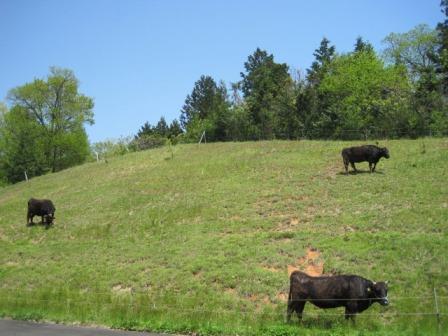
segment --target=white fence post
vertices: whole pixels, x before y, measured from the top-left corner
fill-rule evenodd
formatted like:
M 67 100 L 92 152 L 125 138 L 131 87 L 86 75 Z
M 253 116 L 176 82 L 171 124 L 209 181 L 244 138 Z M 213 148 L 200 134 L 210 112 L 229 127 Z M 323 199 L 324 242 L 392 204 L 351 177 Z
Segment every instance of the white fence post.
M 202 141 L 203 138 L 205 141 L 203 142 L 207 143 L 206 142 L 205 131 L 203 131 L 203 132 L 198 143 L 198 146 Z
M 24 172 L 25 179 L 28 183 L 28 178 L 27 173 L 25 170 Z

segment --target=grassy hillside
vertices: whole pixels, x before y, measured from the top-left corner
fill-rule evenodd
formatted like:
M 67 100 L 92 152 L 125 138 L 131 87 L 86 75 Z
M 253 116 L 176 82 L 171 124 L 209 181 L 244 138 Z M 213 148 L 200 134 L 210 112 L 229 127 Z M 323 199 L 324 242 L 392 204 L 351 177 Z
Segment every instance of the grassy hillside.
M 369 174 L 367 162 L 357 165 L 365 173 L 344 175 L 340 149 L 358 143 L 313 141 L 283 142 L 223 143 L 200 145 L 180 145 L 175 147 L 173 158 L 167 148 L 130 154 L 110 159 L 108 163 L 91 163 L 0 189 L 0 314 L 6 316 L 99 324 L 122 328 L 209 333 L 286 335 L 293 334 L 338 333 L 426 334 L 437 331 L 436 316 L 411 314 L 434 312 L 433 287 L 437 289 L 441 311 L 448 314 L 448 139 L 419 139 L 381 142 L 390 150 L 391 158 L 381 160 L 375 174 Z M 310 263 L 323 267 L 324 273 L 353 273 L 375 280 L 390 280 L 390 306 L 385 309 L 376 304 L 358 317 L 356 325 L 345 323 L 342 309 L 317 310 L 307 303 L 303 326 L 299 327 L 295 318 L 290 326 L 283 323 L 288 289 L 288 265 L 306 269 Z M 26 204 L 29 197 L 53 199 L 56 209 L 56 225 L 47 231 L 43 226 L 26 227 Z M 442 316 L 442 329 L 447 327 L 447 316 Z M 304 258 L 307 252 L 314 251 L 314 259 Z

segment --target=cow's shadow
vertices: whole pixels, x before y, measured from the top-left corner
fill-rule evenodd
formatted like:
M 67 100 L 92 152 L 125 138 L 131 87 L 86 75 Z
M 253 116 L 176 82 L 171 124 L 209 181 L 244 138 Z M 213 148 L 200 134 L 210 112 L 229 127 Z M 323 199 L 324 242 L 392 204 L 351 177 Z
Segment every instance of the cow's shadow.
M 299 325 L 307 329 L 314 328 L 318 327 L 324 329 L 334 329 L 332 328 L 348 322 L 343 319 L 343 314 L 341 314 L 341 316 L 342 320 L 337 320 L 329 318 L 315 317 L 310 317 L 306 318 L 306 315 L 302 321 L 299 321 Z M 293 319 L 288 323 L 293 325 L 297 323 L 297 321 Z
M 359 170 L 359 168 L 356 172 L 352 170 L 349 171 L 348 174 L 344 171 L 337 173 L 337 175 L 347 176 L 350 175 L 367 174 L 377 174 L 384 175 L 384 172 L 375 170 L 373 173 L 369 173 L 371 172 L 368 170 Z
M 46 228 L 44 229 L 48 229 L 54 225 L 54 223 L 51 223 L 49 224 L 44 221 L 40 221 L 40 222 L 27 223 L 26 227 L 35 227 L 42 226 Z

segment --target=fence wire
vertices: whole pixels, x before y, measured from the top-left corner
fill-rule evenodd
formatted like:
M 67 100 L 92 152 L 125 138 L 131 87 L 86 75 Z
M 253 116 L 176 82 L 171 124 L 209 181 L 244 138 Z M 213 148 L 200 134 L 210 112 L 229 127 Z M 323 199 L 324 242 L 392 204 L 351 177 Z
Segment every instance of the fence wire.
M 286 313 L 280 312 L 269 312 L 250 309 L 243 309 L 243 307 L 236 307 L 232 310 L 213 309 L 201 307 L 197 307 L 193 308 L 183 307 L 181 303 L 172 305 L 162 304 L 154 302 L 147 302 L 143 303 L 139 302 L 138 297 L 134 299 L 132 295 L 115 295 L 111 293 L 111 297 L 115 302 L 98 302 L 82 300 L 66 299 L 62 301 L 56 298 L 50 299 L 24 297 L 14 296 L 2 296 L 9 303 L 15 303 L 19 302 L 30 303 L 56 303 L 66 307 L 67 310 L 76 309 L 71 305 L 86 306 L 94 306 L 99 309 L 106 307 L 116 307 L 127 308 L 150 312 L 172 313 L 185 315 L 186 314 L 206 313 L 213 314 L 233 315 L 238 314 L 256 316 L 284 317 Z M 398 311 L 387 311 L 375 313 L 364 312 L 356 315 L 359 316 L 372 317 L 376 316 L 385 317 L 416 316 L 436 316 L 443 317 L 448 316 L 448 312 L 428 311 L 414 311 L 410 312 Z M 435 297 L 424 296 L 420 297 L 411 296 L 409 297 L 393 297 L 389 298 L 390 301 L 401 300 L 417 300 L 420 302 L 424 299 L 434 301 Z M 313 316 L 317 317 L 328 316 L 342 316 L 342 313 L 316 312 L 308 312 L 304 311 L 304 316 Z M 447 299 L 448 296 L 437 296 L 438 299 Z M 354 300 L 365 300 L 363 299 L 340 299 L 345 301 Z M 396 307 L 392 302 L 391 308 Z M 286 301 L 284 305 L 286 311 Z M 129 301 L 127 302 L 118 302 L 120 301 Z M 308 300 L 299 300 L 302 301 L 310 301 Z

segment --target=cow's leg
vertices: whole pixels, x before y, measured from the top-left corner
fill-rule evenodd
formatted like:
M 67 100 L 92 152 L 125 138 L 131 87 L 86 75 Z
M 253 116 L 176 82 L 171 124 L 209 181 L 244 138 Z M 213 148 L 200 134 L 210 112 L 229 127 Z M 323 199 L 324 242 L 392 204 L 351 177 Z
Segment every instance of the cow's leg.
M 373 167 L 372 172 L 374 172 L 376 167 L 376 163 L 377 165 L 376 161 L 374 164 L 373 162 Z
M 289 323 L 291 319 L 292 312 L 295 310 L 294 307 L 294 302 L 292 300 L 288 300 L 287 311 L 286 322 Z
M 296 302 L 295 309 L 297 316 L 300 322 L 302 319 L 302 315 L 306 301 L 302 300 L 304 301 L 300 301 Z
M 33 214 L 28 214 L 27 219 L 27 225 L 30 226 L 34 225 L 34 224 L 33 220 L 34 216 Z
M 306 302 L 301 300 L 300 298 L 295 298 L 297 299 L 289 299 L 288 302 L 287 313 L 286 320 L 288 323 L 290 322 L 292 313 L 295 311 L 300 322 L 301 319 L 302 321 L 302 314 Z
M 369 170 L 371 174 L 373 172 L 372 168 L 372 164 L 373 163 L 369 162 Z
M 352 302 L 351 302 L 346 306 L 345 311 L 345 318 L 346 320 L 351 319 L 352 322 L 356 321 L 355 320 L 355 316 L 357 311 L 356 306 L 357 308 L 356 303 Z
M 354 162 L 350 162 L 350 164 L 352 167 L 355 173 L 357 172 L 357 170 L 355 166 Z
M 349 163 L 347 159 L 346 161 L 345 157 L 343 160 L 345 171 L 346 176 L 348 173 L 348 167 Z

